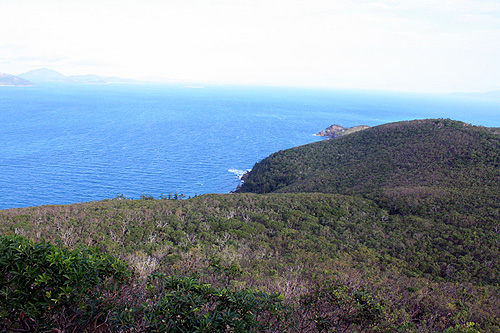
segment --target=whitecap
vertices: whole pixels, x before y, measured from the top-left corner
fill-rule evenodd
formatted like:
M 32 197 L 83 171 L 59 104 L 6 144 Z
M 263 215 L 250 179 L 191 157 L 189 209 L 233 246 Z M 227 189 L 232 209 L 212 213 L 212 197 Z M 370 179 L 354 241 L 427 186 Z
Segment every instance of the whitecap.
M 228 169 L 229 172 L 234 173 L 241 181 L 241 179 L 245 173 L 249 172 L 250 171 L 252 170 L 250 169 L 244 170 L 232 169 Z

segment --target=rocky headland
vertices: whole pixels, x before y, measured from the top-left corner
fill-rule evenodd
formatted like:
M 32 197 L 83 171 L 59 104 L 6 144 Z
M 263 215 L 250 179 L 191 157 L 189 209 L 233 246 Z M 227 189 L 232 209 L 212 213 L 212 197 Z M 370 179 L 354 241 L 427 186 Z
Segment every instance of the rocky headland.
M 317 136 L 321 136 L 331 138 L 335 138 L 356 132 L 369 128 L 369 126 L 364 125 L 360 125 L 348 128 L 345 128 L 339 125 L 333 124 L 320 132 L 316 134 L 313 135 Z

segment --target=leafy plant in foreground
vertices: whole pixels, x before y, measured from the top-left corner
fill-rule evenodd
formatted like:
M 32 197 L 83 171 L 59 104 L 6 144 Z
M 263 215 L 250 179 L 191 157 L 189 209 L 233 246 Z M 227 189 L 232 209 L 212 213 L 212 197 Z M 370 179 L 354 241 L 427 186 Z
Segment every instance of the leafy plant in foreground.
M 216 288 L 209 284 L 204 284 L 192 278 L 182 278 L 167 276 L 163 274 L 153 274 L 148 279 L 147 288 L 155 300 L 155 304 L 146 310 L 147 330 L 151 332 L 219 332 L 223 331 L 242 332 L 260 331 L 273 322 L 268 320 L 275 317 L 283 308 L 280 296 L 276 294 L 270 295 L 262 292 L 247 289 L 234 291 L 224 288 Z
M 1 329 L 22 332 L 55 328 L 69 330 L 83 331 L 86 326 L 91 325 L 97 326 L 99 322 L 105 320 L 109 304 L 107 296 L 129 280 L 131 276 L 126 264 L 119 259 L 90 248 L 70 249 L 43 241 L 36 242 L 17 236 L 1 236 L 0 241 L 0 309 Z

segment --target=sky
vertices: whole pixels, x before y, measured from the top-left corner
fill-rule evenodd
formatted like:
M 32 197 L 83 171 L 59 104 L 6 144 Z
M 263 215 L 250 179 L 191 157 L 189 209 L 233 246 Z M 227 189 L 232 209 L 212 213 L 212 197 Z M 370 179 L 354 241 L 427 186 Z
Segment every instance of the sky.
M 210 83 L 317 87 L 341 89 L 365 89 L 422 92 L 475 92 L 500 90 L 500 0 L 273 0 L 0 0 L 0 72 L 16 75 L 36 68 L 50 68 L 67 75 L 95 74 L 133 78 L 159 78 L 171 82 L 202 82 Z

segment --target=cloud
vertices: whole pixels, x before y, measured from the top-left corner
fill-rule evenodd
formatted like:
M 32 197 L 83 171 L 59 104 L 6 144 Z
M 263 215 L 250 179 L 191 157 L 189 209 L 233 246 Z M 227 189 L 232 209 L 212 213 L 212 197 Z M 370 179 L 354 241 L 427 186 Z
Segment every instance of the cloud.
M 23 48 L 24 47 L 20 44 L 18 43 L 14 43 L 10 42 L 12 43 L 4 43 L 0 44 L 0 50 L 4 51 L 5 52 L 14 52 L 19 50 Z
M 49 63 L 47 64 L 54 63 L 59 63 L 59 62 L 67 60 L 67 57 L 63 56 L 17 56 L 19 57 L 15 57 L 11 58 L 15 61 L 22 62 L 28 62 L 33 63 L 31 62 L 44 63 Z

